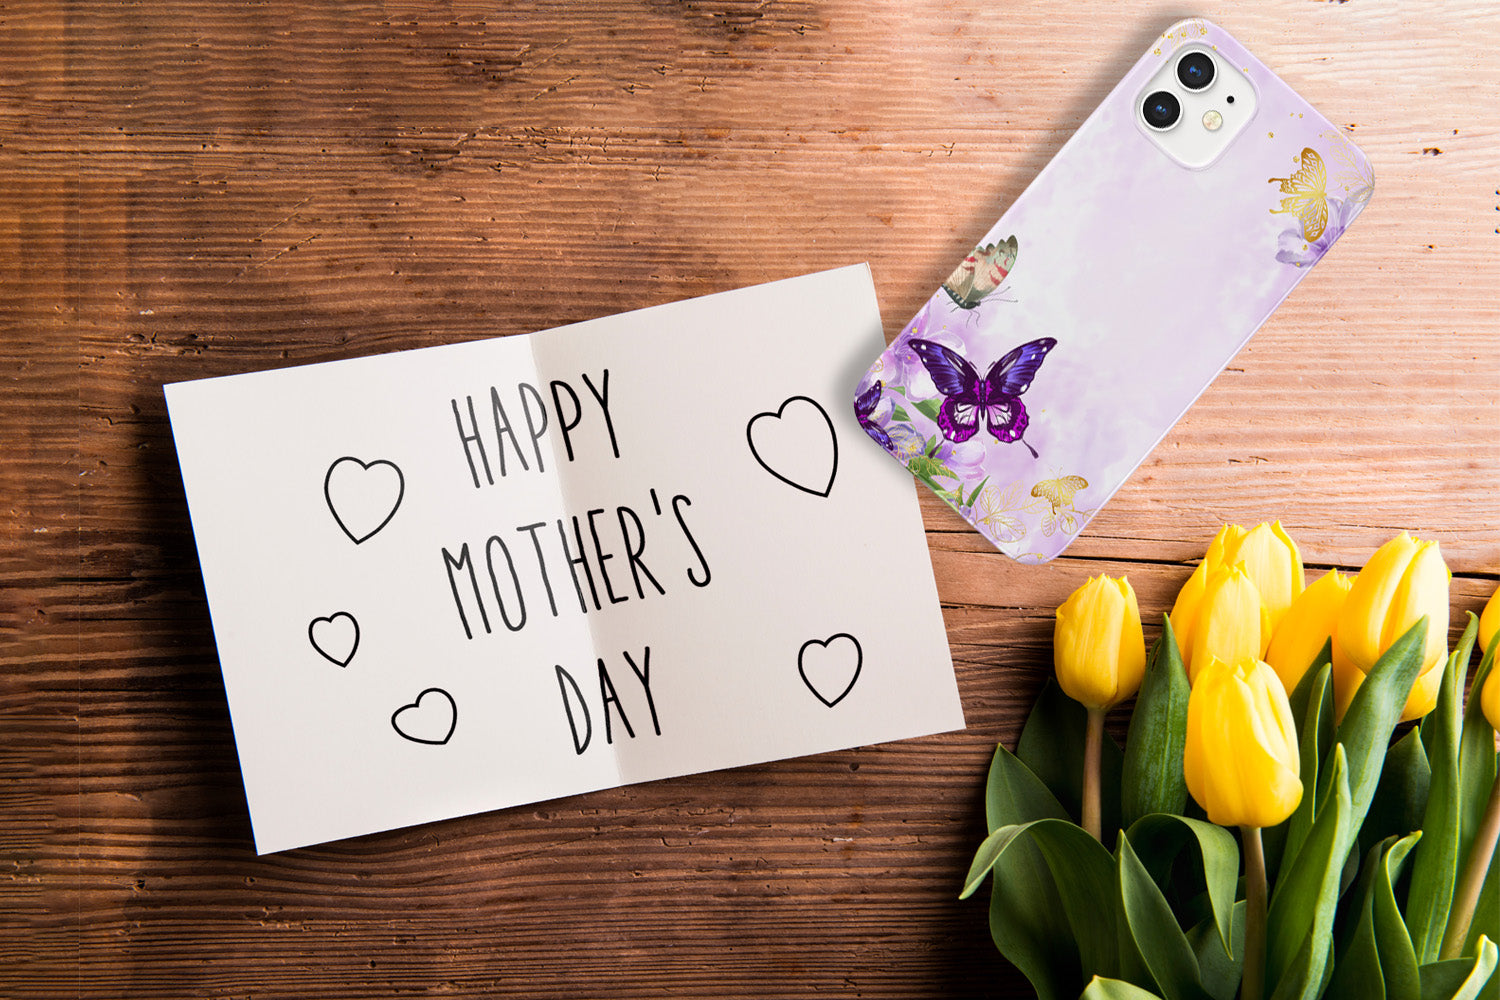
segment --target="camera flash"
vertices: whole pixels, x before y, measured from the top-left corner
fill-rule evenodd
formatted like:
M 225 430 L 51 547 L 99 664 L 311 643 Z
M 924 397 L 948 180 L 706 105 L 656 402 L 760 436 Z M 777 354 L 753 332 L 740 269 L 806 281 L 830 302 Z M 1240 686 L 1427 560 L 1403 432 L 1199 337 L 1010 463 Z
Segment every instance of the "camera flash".
M 1202 117 L 1202 124 L 1205 129 L 1211 132 L 1216 131 L 1223 126 L 1223 117 L 1217 110 L 1207 110 Z

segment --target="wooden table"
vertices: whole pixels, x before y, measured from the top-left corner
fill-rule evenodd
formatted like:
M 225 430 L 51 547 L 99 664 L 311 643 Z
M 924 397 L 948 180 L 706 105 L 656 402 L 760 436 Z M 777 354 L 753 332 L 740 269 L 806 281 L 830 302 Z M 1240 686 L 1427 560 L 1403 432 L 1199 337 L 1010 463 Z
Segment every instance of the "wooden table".
M 1441 541 L 1453 574 L 1455 621 L 1495 589 L 1500 551 L 1500 22 L 1486 4 L 1201 3 L 1371 154 L 1379 180 L 1374 203 L 1060 561 L 1038 569 L 1009 563 L 924 492 L 924 515 L 969 727 L 959 733 L 609 791 L 260 858 L 253 853 L 227 710 L 160 387 L 164 382 L 507 335 L 867 259 L 891 336 L 1181 8 L 1172 4 L 650 0 L 568 3 L 182 3 L 33 3 L 0 7 L 0 260 L 5 391 L 0 400 L 4 652 L 0 696 L 0 995 L 15 997 L 1019 997 L 1030 993 L 989 944 L 983 902 L 955 898 L 970 853 L 982 835 L 981 782 L 995 740 L 1011 741 L 1048 668 L 1052 608 L 1091 572 L 1128 573 L 1154 622 L 1220 522 L 1282 518 L 1313 568 L 1356 565 L 1402 527 Z

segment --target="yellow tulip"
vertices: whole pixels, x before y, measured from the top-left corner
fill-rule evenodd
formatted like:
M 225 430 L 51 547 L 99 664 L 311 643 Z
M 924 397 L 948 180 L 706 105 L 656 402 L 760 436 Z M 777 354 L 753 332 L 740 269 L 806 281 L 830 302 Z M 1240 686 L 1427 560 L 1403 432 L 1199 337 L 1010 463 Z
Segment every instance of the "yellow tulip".
M 1481 691 L 1480 703 L 1484 716 L 1493 728 L 1500 731 L 1500 670 L 1493 666 Z M 1487 651 L 1497 631 L 1500 631 L 1500 589 L 1497 589 L 1485 606 L 1480 619 L 1478 632 L 1481 648 Z
M 1238 566 L 1252 584 L 1266 613 L 1262 618 L 1259 648 L 1249 651 L 1258 657 L 1265 655 L 1272 632 L 1304 589 L 1304 572 L 1299 549 L 1278 523 L 1263 523 L 1248 531 L 1238 525 L 1225 524 L 1216 535 L 1203 560 L 1179 592 L 1170 617 L 1183 659 L 1190 672 L 1194 655 L 1205 640 L 1200 640 L 1200 625 L 1205 619 L 1203 610 L 1211 583 L 1221 571 Z M 1240 647 L 1214 649 L 1221 658 L 1234 660 Z
M 1192 648 L 1193 634 L 1209 576 L 1224 566 L 1224 555 L 1226 547 L 1237 542 L 1245 533 L 1241 526 L 1225 524 L 1210 543 L 1206 554 L 1179 592 L 1170 615 L 1170 621 L 1185 663 Z
M 1210 573 L 1191 631 L 1192 642 L 1183 658 L 1191 683 L 1196 680 L 1199 665 L 1206 663 L 1211 656 L 1233 663 L 1246 656 L 1258 659 L 1264 655 L 1271 636 L 1268 617 L 1255 584 L 1245 572 L 1241 563 Z
M 1340 612 L 1334 634 L 1334 677 L 1336 709 L 1341 719 L 1363 679 L 1383 653 L 1425 615 L 1429 620 L 1422 667 L 1400 719 L 1407 721 L 1425 716 L 1435 707 L 1446 661 L 1449 623 L 1449 573 L 1437 542 L 1421 542 L 1404 532 L 1380 547 L 1359 573 Z
M 1294 690 L 1311 664 L 1332 636 L 1338 618 L 1354 579 L 1332 569 L 1305 589 L 1293 602 L 1279 625 L 1274 628 L 1265 659 L 1274 669 L 1288 692 Z
M 1481 614 L 1478 629 L 1478 636 L 1481 652 L 1487 651 L 1495 635 L 1500 629 L 1500 589 L 1497 589 L 1487 603 Z
M 1262 661 L 1247 655 L 1232 665 L 1212 656 L 1203 665 L 1189 696 L 1183 768 L 1188 789 L 1212 822 L 1225 826 L 1272 827 L 1286 820 L 1298 806 L 1303 792 L 1296 732 L 1286 693 L 1274 671 Z
M 1278 626 L 1292 604 L 1304 590 L 1305 582 L 1303 565 L 1298 548 L 1277 521 L 1272 524 L 1263 523 L 1225 543 L 1224 563 L 1228 565 L 1243 564 L 1246 573 L 1254 583 L 1268 614 L 1272 631 Z
M 1492 666 L 1491 670 L 1481 691 L 1480 704 L 1485 718 L 1494 729 L 1500 732 L 1500 671 Z
M 1057 679 L 1065 694 L 1091 709 L 1106 709 L 1133 695 L 1139 687 L 1145 670 L 1144 638 L 1136 596 L 1127 579 L 1102 576 L 1090 579 L 1071 594 L 1057 610 L 1054 640 L 1054 659 Z

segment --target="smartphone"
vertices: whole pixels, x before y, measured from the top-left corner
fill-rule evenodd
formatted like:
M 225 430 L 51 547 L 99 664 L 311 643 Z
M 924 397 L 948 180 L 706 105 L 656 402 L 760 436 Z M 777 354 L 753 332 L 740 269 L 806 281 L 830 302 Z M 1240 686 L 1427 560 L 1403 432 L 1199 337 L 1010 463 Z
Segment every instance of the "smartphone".
M 1063 551 L 1283 299 L 1357 217 L 1372 196 L 1373 174 L 1367 157 L 1340 131 L 1217 25 L 1191 18 L 1163 33 L 868 370 L 857 388 L 853 407 L 865 432 L 1008 556 L 1022 562 L 1046 562 Z

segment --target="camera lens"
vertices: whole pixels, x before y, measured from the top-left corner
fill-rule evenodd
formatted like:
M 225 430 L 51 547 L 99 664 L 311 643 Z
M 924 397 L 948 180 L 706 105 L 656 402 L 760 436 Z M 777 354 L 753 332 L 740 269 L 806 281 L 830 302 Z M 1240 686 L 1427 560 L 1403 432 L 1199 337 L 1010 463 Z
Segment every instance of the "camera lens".
M 1147 96 L 1142 107 L 1143 118 L 1150 127 L 1157 130 L 1166 130 L 1175 125 L 1181 114 L 1180 103 L 1175 95 L 1167 91 L 1157 91 Z
M 1211 84 L 1215 75 L 1214 61 L 1206 52 L 1195 51 L 1186 55 L 1178 62 L 1176 71 L 1178 79 L 1185 88 L 1194 91 L 1202 90 Z

